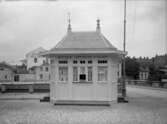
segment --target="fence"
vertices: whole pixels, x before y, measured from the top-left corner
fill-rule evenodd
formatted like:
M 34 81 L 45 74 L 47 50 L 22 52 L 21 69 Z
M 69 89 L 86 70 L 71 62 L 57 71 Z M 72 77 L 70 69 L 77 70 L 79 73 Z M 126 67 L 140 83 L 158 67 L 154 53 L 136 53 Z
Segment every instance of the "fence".
M 126 84 L 133 85 L 143 86 L 147 86 L 156 87 L 167 88 L 167 84 L 166 80 L 164 81 L 155 81 L 141 80 L 126 80 Z
M 2 93 L 9 92 L 31 92 L 29 93 L 38 92 L 49 92 L 50 90 L 49 86 L 50 86 L 49 84 L 51 83 L 47 82 L 42 81 L 38 82 L 34 81 L 36 82 L 1 82 L 0 84 L 0 88 Z

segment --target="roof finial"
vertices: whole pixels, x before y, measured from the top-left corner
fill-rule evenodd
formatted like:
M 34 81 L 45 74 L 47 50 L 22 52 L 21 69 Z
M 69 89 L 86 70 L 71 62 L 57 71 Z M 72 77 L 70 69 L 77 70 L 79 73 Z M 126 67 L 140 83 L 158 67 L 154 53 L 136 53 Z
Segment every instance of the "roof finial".
M 97 20 L 97 24 L 96 31 L 100 32 L 100 20 L 98 16 Z
M 71 15 L 69 11 L 68 16 L 68 32 L 71 32 L 71 21 L 70 17 Z

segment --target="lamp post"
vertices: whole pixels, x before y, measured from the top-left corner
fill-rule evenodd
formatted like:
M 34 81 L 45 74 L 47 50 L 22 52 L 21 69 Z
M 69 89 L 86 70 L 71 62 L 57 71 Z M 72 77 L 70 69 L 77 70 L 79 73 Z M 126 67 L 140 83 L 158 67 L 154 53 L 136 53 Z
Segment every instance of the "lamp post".
M 123 75 L 122 88 L 122 96 L 124 100 L 125 102 L 126 100 L 125 101 L 126 96 L 126 84 L 125 80 L 126 76 L 125 67 L 125 58 L 126 54 L 125 53 L 123 56 L 123 64 L 122 62 L 123 66 Z M 124 33 L 123 44 L 123 48 L 124 54 L 126 51 L 126 0 L 124 0 Z

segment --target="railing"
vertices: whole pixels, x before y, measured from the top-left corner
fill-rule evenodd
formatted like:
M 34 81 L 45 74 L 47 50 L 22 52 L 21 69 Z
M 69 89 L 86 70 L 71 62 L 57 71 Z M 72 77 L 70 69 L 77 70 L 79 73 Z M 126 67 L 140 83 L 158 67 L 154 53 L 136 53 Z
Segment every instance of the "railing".
M 50 87 L 50 82 L 48 81 L 27 81 L 23 82 L 0 82 L 0 89 L 2 93 L 8 92 L 13 91 L 11 92 L 16 92 L 21 91 L 33 93 L 34 91 L 43 92 L 49 92 L 50 90 L 49 85 Z
M 5 84 L 49 84 L 51 82 L 47 81 L 14 81 L 10 82 L 12 81 L 4 82 L 6 81 L 2 81 L 1 80 L 0 85 Z
M 156 87 L 167 88 L 167 82 L 159 81 L 155 81 L 141 80 L 126 80 L 126 84 L 131 85 L 145 86 Z

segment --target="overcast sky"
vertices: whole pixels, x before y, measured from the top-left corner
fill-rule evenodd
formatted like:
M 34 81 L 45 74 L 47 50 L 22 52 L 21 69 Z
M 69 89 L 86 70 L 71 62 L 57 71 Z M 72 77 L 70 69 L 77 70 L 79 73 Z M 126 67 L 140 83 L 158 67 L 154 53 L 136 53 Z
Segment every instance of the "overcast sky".
M 0 61 L 14 62 L 15 63 L 20 60 L 25 58 L 25 54 L 34 49 L 40 47 L 42 47 L 48 50 L 55 46 L 62 38 L 66 34 L 67 28 L 67 13 L 70 11 L 71 15 L 72 31 L 94 31 L 96 28 L 96 20 L 99 16 L 101 23 L 101 29 L 104 36 L 116 47 L 122 51 L 123 45 L 123 19 L 124 5 L 123 0 L 117 0 L 104 1 L 100 0 L 84 1 L 80 0 L 79 2 L 75 1 L 69 1 L 47 2 L 43 0 L 34 2 L 33 1 L 15 2 L 6 2 L 4 1 L 0 2 Z M 135 57 L 144 56 L 152 57 L 158 54 L 163 54 L 167 53 L 167 10 L 167 0 L 127 0 L 127 45 L 126 49 L 129 56 L 137 56 Z

